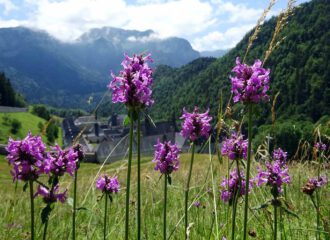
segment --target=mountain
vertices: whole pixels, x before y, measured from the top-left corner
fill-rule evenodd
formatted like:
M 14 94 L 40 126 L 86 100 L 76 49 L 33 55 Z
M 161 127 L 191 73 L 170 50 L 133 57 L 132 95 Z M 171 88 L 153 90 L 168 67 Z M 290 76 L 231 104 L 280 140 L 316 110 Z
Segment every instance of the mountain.
M 271 85 L 270 94 L 272 100 L 276 93 L 280 92 L 276 105 L 277 115 L 282 118 L 303 119 L 315 122 L 325 115 L 330 115 L 330 19 L 327 15 L 330 11 L 330 5 L 328 0 L 314 0 L 295 8 L 293 15 L 289 19 L 281 34 L 280 38 L 286 37 L 275 50 L 265 64 L 265 68 L 271 68 Z M 229 77 L 237 56 L 243 57 L 247 47 L 248 40 L 254 30 L 252 30 L 232 49 L 224 56 L 216 60 L 200 59 L 180 68 L 158 67 L 155 74 L 155 81 L 154 92 L 155 104 L 150 112 L 155 119 L 171 119 L 174 113 L 178 117 L 185 106 L 191 109 L 194 105 L 199 106 L 203 109 L 210 108 L 212 114 L 216 115 L 221 90 L 223 94 L 223 102 L 227 103 L 230 93 L 230 82 Z M 270 43 L 276 24 L 277 18 L 273 17 L 262 25 L 258 37 L 253 44 L 246 60 L 247 64 L 252 64 L 257 57 L 263 59 L 264 54 Z M 263 124 L 271 121 L 270 116 L 271 103 L 266 103 L 260 107 L 257 122 Z
M 213 57 L 217 58 L 221 57 L 227 53 L 228 53 L 229 49 L 222 50 L 220 49 L 221 50 L 207 51 L 201 51 L 200 54 L 201 57 Z
M 30 29 L 22 27 L 14 28 L 0 28 L 0 70 L 5 72 L 16 89 L 26 97 L 30 103 L 43 103 L 59 107 L 85 107 L 87 98 L 92 94 L 97 97 L 106 89 L 106 85 L 109 80 L 110 69 L 116 72 L 121 68 L 120 64 L 123 59 L 123 53 L 133 54 L 146 51 L 152 53 L 155 65 L 166 64 L 176 68 L 199 57 L 199 53 L 193 49 L 187 40 L 175 37 L 164 39 L 157 38 L 152 30 L 142 32 L 138 31 L 106 27 L 99 29 L 92 29 L 71 43 L 64 43 L 52 37 L 43 31 Z

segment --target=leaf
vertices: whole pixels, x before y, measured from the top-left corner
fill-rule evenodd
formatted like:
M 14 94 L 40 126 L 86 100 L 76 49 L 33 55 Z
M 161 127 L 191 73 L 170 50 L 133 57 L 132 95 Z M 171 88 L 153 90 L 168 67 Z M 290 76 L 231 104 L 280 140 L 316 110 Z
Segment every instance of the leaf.
M 45 208 L 42 210 L 41 215 L 41 219 L 43 224 L 44 224 L 48 221 L 50 213 L 51 213 L 52 209 L 52 208 L 48 203 Z
M 129 116 L 126 116 L 123 121 L 123 125 L 126 126 L 128 126 L 130 124 L 130 120 L 131 121 Z
M 27 188 L 29 183 L 27 182 L 26 182 L 23 187 L 23 192 L 25 192 Z
M 252 208 L 252 210 L 258 210 L 267 208 L 270 204 L 268 203 L 264 203 L 266 204 L 263 204 L 259 206 Z
M 113 201 L 113 199 L 111 194 L 108 194 L 111 204 Z
M 87 212 L 88 209 L 84 207 L 79 207 L 75 209 L 77 210 L 75 211 L 86 210 Z
M 156 127 L 156 126 L 153 120 L 150 116 L 149 114 L 145 113 L 145 115 L 151 123 L 152 124 L 155 129 Z
M 286 208 L 282 207 L 281 207 L 286 213 L 295 217 L 299 219 L 299 216 L 297 214 L 290 210 Z
M 73 207 L 73 198 L 67 198 L 67 202 L 69 206 Z
M 171 185 L 172 183 L 172 179 L 170 175 L 167 176 L 168 184 Z

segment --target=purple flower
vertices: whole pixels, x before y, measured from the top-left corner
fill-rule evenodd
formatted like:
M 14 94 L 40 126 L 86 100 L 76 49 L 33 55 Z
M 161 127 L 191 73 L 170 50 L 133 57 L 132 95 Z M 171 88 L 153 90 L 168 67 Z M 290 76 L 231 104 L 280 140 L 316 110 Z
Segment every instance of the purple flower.
M 156 163 L 155 170 L 159 170 L 162 174 L 170 174 L 174 171 L 177 171 L 179 167 L 179 153 L 180 151 L 176 144 L 171 144 L 171 142 L 170 141 L 166 141 L 163 143 L 161 143 L 158 138 L 156 146 L 155 147 L 155 151 L 154 158 L 152 162 Z
M 316 144 L 315 142 L 314 148 L 318 151 L 326 151 L 327 147 L 326 144 L 325 144 L 321 142 L 317 142 Z
M 188 138 L 192 141 L 196 141 L 198 138 L 203 137 L 208 138 L 210 134 L 211 128 L 210 122 L 213 118 L 208 115 L 209 114 L 209 110 L 208 110 L 204 113 L 199 113 L 199 111 L 198 107 L 195 107 L 193 112 L 191 113 L 187 112 L 184 108 L 183 110 L 183 114 L 181 118 L 179 119 L 183 119 L 181 134 L 183 137 Z
M 286 165 L 282 165 L 280 161 L 275 161 L 271 163 L 267 162 L 266 161 L 265 165 L 267 169 L 265 171 L 259 167 L 258 169 L 257 167 L 258 173 L 255 179 L 256 181 L 257 186 L 261 186 L 263 184 L 270 186 L 277 191 L 276 194 L 281 193 L 283 190 L 283 184 L 288 184 L 291 182 L 291 178 L 288 173 L 288 168 Z
M 280 148 L 279 148 L 273 151 L 273 159 L 274 161 L 278 161 L 282 164 L 280 165 L 285 165 L 287 160 L 287 152 L 285 152 Z
M 120 190 L 120 184 L 118 180 L 117 176 L 115 176 L 112 178 L 106 175 L 102 175 L 104 176 L 99 177 L 96 182 L 96 188 L 100 189 L 102 192 L 107 194 L 114 193 L 118 193 Z
M 151 85 L 153 81 L 152 74 L 152 69 L 148 66 L 147 61 L 152 62 L 151 55 L 149 54 L 144 57 L 143 55 L 135 55 L 134 54 L 132 58 L 125 54 L 125 60 L 122 62 L 123 70 L 121 70 L 119 76 L 115 76 L 112 72 L 111 75 L 113 79 L 108 86 L 108 88 L 113 90 L 112 97 L 113 104 L 118 102 L 123 103 L 128 107 L 131 108 L 142 108 L 146 107 L 151 106 L 154 102 L 151 97 L 152 94 Z
M 9 165 L 12 165 L 13 169 L 11 171 L 12 176 L 14 181 L 21 180 L 23 181 L 36 180 L 42 172 L 41 173 L 41 169 L 43 162 L 45 154 L 45 146 L 42 141 L 40 136 L 34 136 L 29 132 L 27 136 L 22 140 L 14 140 L 10 138 L 6 150 L 8 153 L 7 157 Z
M 47 157 L 44 162 L 43 169 L 46 174 L 52 174 L 56 176 L 61 176 L 66 172 L 73 176 L 77 166 L 78 156 L 78 152 L 77 152 L 72 148 L 66 149 L 68 150 L 63 150 L 57 145 L 53 148 L 54 152 L 48 152 Z
M 247 155 L 248 141 L 243 139 L 243 135 L 239 134 L 235 132 L 235 133 L 232 134 L 230 138 L 228 138 L 222 143 L 222 147 L 221 151 L 222 155 L 224 155 L 228 156 L 228 158 L 232 160 L 241 159 L 246 159 L 247 157 Z
M 195 201 L 193 204 L 194 206 L 198 208 L 201 207 L 201 202 L 199 201 Z
M 47 204 L 53 203 L 59 201 L 62 203 L 63 203 L 66 201 L 67 197 L 67 188 L 64 192 L 60 193 L 59 192 L 59 185 L 57 184 L 50 190 L 43 186 L 39 185 L 38 186 L 36 194 L 33 196 L 36 197 L 39 195 L 42 196 L 44 202 Z
M 234 95 L 233 99 L 235 103 L 239 101 L 243 103 L 258 103 L 261 101 L 268 101 L 269 99 L 267 93 L 269 89 L 269 79 L 270 69 L 267 70 L 262 67 L 262 63 L 260 60 L 256 60 L 254 64 L 250 66 L 241 63 L 239 56 L 236 59 L 236 66 L 232 70 L 236 75 L 235 77 L 231 77 L 232 91 Z
M 306 184 L 302 189 L 303 192 L 309 195 L 312 195 L 316 189 L 320 188 L 324 186 L 328 183 L 328 179 L 326 175 L 318 177 L 310 178 Z
M 237 169 L 236 169 L 231 172 L 230 173 L 229 179 L 225 178 L 223 180 L 220 186 L 221 188 L 220 193 L 221 191 L 221 199 L 225 202 L 229 202 L 230 206 L 233 203 L 235 196 L 238 192 L 238 196 L 240 197 L 246 194 L 245 187 L 246 182 L 244 174 L 240 171 L 240 177 L 239 177 Z M 252 184 L 250 180 L 249 187 L 249 192 L 252 187 Z

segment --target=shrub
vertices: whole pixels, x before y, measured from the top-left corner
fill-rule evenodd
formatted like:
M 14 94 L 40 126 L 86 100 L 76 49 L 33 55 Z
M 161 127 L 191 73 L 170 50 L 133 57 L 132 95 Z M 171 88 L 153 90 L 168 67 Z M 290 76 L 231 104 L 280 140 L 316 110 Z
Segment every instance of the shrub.
M 17 134 L 19 130 L 20 128 L 21 130 L 22 125 L 20 121 L 16 119 L 13 119 L 11 122 L 11 127 L 10 132 L 13 134 Z

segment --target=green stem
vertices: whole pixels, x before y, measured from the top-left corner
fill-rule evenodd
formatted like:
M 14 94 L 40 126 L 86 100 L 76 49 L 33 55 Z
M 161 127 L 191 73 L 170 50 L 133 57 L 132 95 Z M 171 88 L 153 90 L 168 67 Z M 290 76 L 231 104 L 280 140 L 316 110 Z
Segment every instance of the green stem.
M 76 238 L 76 206 L 77 190 L 77 181 L 78 171 L 76 168 L 74 176 L 74 185 L 73 202 L 73 208 L 72 213 L 73 211 L 72 218 L 72 230 L 73 234 L 72 235 L 72 239 L 75 240 Z
M 47 232 L 48 224 L 48 220 L 46 220 L 46 222 L 44 224 L 43 240 L 46 240 Z
M 277 240 L 277 207 L 278 206 L 274 205 L 274 240 Z
M 320 202 L 319 189 L 316 189 L 316 204 L 315 204 L 317 216 L 317 227 L 316 236 L 316 240 L 319 240 L 320 238 L 320 208 L 319 210 Z
M 247 169 L 246 175 L 245 198 L 244 217 L 244 222 L 243 239 L 246 240 L 247 238 L 247 227 L 248 213 L 248 209 L 249 205 L 248 204 L 249 189 L 250 171 L 251 157 L 251 153 L 252 133 L 252 104 L 249 104 L 248 107 L 248 150 Z
M 132 154 L 133 148 L 132 150 L 133 144 L 133 129 L 134 127 L 133 114 L 131 114 L 130 119 L 130 124 L 129 143 L 129 149 L 128 164 L 127 175 L 126 194 L 126 207 L 125 226 L 125 240 L 128 240 L 129 238 L 129 217 L 130 191 L 130 184 L 131 170 Z
M 138 112 L 137 131 L 137 179 L 138 177 L 137 186 L 137 193 L 138 197 L 137 202 L 137 239 L 140 240 L 141 238 L 141 148 L 141 142 L 140 140 L 141 136 L 140 115 Z
M 187 230 L 188 228 L 188 200 L 190 184 L 192 170 L 194 158 L 195 146 L 194 142 L 192 143 L 191 152 L 191 159 L 189 171 L 188 175 L 188 179 L 186 184 L 185 193 L 185 239 L 187 240 L 188 238 Z
M 239 181 L 239 185 L 234 197 L 233 207 L 232 220 L 232 230 L 231 239 L 234 240 L 235 238 L 235 226 L 236 220 L 237 204 L 239 196 L 241 189 L 241 176 L 239 166 L 239 161 L 237 158 L 236 162 L 237 166 L 237 170 Z
M 30 199 L 31 221 L 31 240 L 34 240 L 34 205 L 33 188 L 33 180 L 31 180 L 29 181 L 30 193 Z
M 167 174 L 165 174 L 164 177 L 165 178 L 164 185 L 164 209 L 163 224 L 163 232 L 164 240 L 166 240 L 166 221 L 167 205 Z
M 107 213 L 108 197 L 109 197 L 108 194 L 105 194 L 105 205 L 104 220 L 104 227 L 103 231 L 104 230 L 103 234 L 104 236 L 104 240 L 106 240 L 106 235 L 107 235 L 106 231 L 107 221 Z

